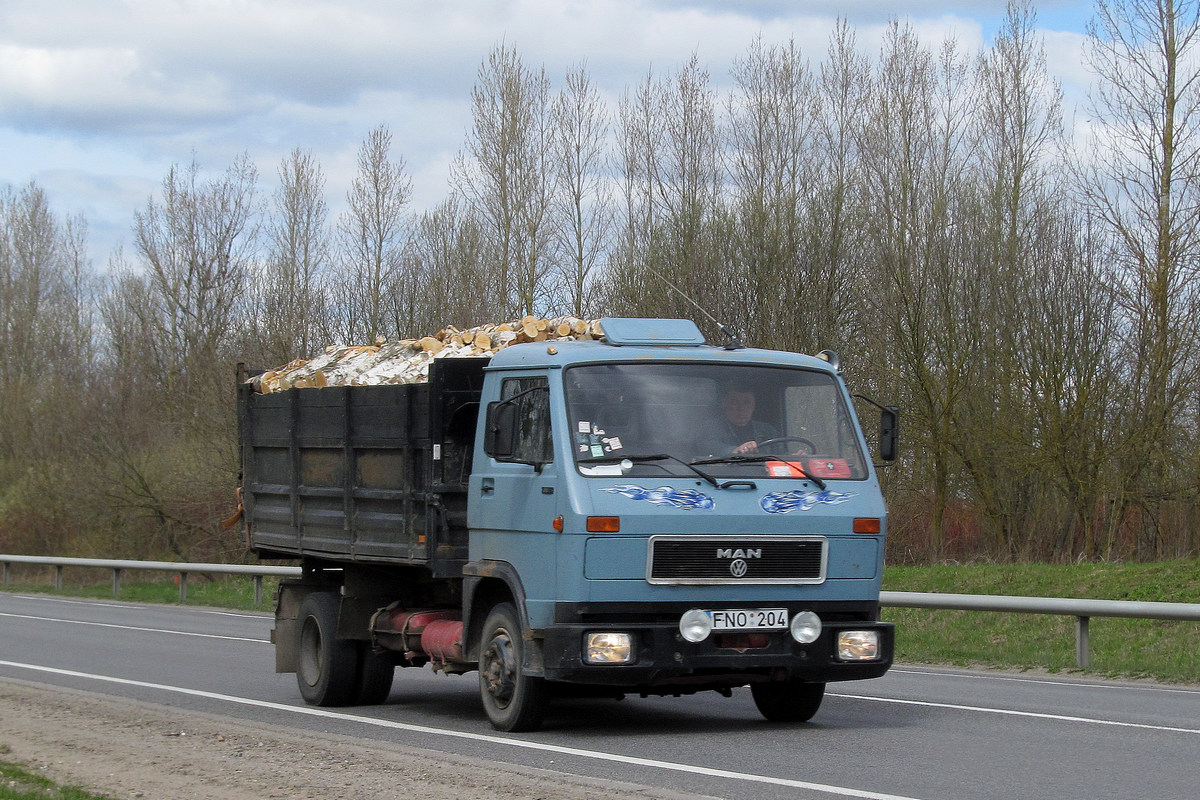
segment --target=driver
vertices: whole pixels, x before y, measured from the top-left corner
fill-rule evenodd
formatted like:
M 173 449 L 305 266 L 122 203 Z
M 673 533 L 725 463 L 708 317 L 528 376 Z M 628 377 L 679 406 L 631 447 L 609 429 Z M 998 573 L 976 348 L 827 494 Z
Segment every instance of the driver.
M 730 386 L 721 396 L 721 407 L 723 414 L 722 425 L 718 432 L 719 439 L 733 454 L 759 453 L 759 443 L 779 436 L 778 430 L 771 424 L 753 419 L 756 402 L 755 396 L 752 391 Z

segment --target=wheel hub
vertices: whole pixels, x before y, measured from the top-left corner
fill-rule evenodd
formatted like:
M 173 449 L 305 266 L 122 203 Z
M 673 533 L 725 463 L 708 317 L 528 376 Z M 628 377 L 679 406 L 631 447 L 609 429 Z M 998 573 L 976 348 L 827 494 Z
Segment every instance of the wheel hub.
M 486 648 L 483 654 L 482 672 L 487 690 L 499 705 L 505 705 L 511 700 L 515 689 L 516 663 L 511 639 L 506 632 L 500 631 L 495 635 Z

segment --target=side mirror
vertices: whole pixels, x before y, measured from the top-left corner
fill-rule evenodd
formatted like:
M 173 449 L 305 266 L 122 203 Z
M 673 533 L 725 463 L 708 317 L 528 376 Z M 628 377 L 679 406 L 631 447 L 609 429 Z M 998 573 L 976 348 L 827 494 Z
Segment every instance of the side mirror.
M 881 417 L 879 448 L 880 456 L 883 461 L 888 462 L 894 461 L 897 457 L 898 447 L 899 407 L 894 406 L 880 407 Z
M 506 402 L 493 402 L 488 405 L 484 447 L 486 453 L 497 460 L 511 460 L 516 450 L 517 432 L 515 421 L 516 411 L 514 403 Z

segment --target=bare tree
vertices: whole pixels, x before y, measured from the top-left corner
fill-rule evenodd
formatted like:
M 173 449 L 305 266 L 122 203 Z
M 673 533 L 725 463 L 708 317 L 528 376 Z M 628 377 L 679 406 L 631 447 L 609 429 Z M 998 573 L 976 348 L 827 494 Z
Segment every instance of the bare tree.
M 86 259 L 86 228 L 79 218 L 63 220 L 52 212 L 45 192 L 33 182 L 18 191 L 7 189 L 0 193 L 0 495 L 0 545 L 19 552 L 57 548 L 87 521 L 77 474 L 82 445 L 88 438 L 93 417 L 94 352 L 90 308 L 93 277 Z
M 1197 63 L 1200 5 L 1194 0 L 1097 0 L 1095 19 L 1090 23 L 1087 61 L 1099 80 L 1091 101 L 1094 136 L 1079 173 L 1083 203 L 1111 235 L 1112 278 L 1125 319 L 1124 375 L 1128 462 L 1118 507 L 1130 509 L 1141 521 L 1134 551 L 1139 557 L 1153 558 L 1162 550 L 1165 504 L 1183 493 L 1173 461 L 1173 444 L 1182 430 L 1184 405 L 1196 400 L 1198 356 L 1194 321 L 1200 309 L 1200 126 L 1200 74 Z
M 693 316 L 695 309 L 666 286 L 661 278 L 690 291 L 691 296 L 719 313 L 728 308 L 737 288 L 729 285 L 730 274 L 718 265 L 729 263 L 729 224 L 719 199 L 724 177 L 720 155 L 720 136 L 716 114 L 716 98 L 708 74 L 695 54 L 676 74 L 658 82 L 650 74 L 633 95 L 626 95 L 621 107 L 622 175 L 625 210 L 624 230 L 607 287 L 613 302 L 622 312 L 674 316 Z
M 453 193 L 447 200 L 421 215 L 407 253 L 410 274 L 414 275 L 419 289 L 418 315 L 414 331 L 432 332 L 454 324 L 461 328 L 497 318 L 499 308 L 487 282 L 481 278 L 487 267 L 488 249 L 482 223 L 475 218 L 468 204 Z
M 493 295 L 503 304 L 507 316 L 521 316 L 541 309 L 548 304 L 550 266 L 549 253 L 553 228 L 549 220 L 552 181 L 549 81 L 543 69 L 529 69 L 515 50 L 502 45 L 494 49 L 480 67 L 477 82 L 472 91 L 473 126 L 464 149 L 454 164 L 455 189 L 470 203 L 475 217 L 483 222 L 490 251 L 490 273 Z
M 321 343 L 327 344 L 332 337 L 325 296 L 331 257 L 328 224 L 328 208 L 323 196 L 325 181 L 321 168 L 309 152 L 296 148 L 279 166 L 280 185 L 273 199 L 273 211 L 269 225 L 270 247 L 261 271 L 256 295 L 259 299 L 258 339 L 269 364 L 279 364 L 301 356 L 311 355 Z
M 551 112 L 554 137 L 554 156 L 552 163 L 555 173 L 554 206 L 553 220 L 555 236 L 558 291 L 554 292 L 570 313 L 583 317 L 591 316 L 596 309 L 593 283 L 611 244 L 614 212 L 609 186 L 609 171 L 606 147 L 608 129 L 607 114 L 601 96 L 582 64 L 568 72 L 565 87 L 556 97 Z
M 255 247 L 256 225 L 254 201 L 258 173 L 247 156 L 239 157 L 219 178 L 203 182 L 195 159 L 186 167 L 172 166 L 163 182 L 161 201 L 150 200 L 144 210 L 135 214 L 135 244 L 149 280 L 151 306 L 142 310 L 155 332 L 154 350 L 159 374 L 173 394 L 208 397 L 203 387 L 209 386 L 220 362 L 217 355 L 233 328 Z
M 369 132 L 358 153 L 358 171 L 347 194 L 348 207 L 339 222 L 342 269 L 342 280 L 336 284 L 333 300 L 341 321 L 338 332 L 349 342 L 370 343 L 378 337 L 396 336 L 410 326 L 413 313 L 412 288 L 403 277 L 403 257 L 410 225 L 406 210 L 411 199 L 412 185 L 403 158 L 392 160 L 392 135 L 385 124 Z
M 839 313 L 829 292 L 848 285 L 844 275 L 833 274 L 812 262 L 810 221 L 819 165 L 816 144 L 821 107 L 809 65 L 793 42 L 768 48 L 759 36 L 744 57 L 735 63 L 733 76 L 738 90 L 729 103 L 728 160 L 735 192 L 738 249 L 733 269 L 741 279 L 735 302 L 745 315 L 747 340 L 759 346 L 815 351 L 832 344 Z M 786 323 L 800 308 L 813 323 L 799 328 Z

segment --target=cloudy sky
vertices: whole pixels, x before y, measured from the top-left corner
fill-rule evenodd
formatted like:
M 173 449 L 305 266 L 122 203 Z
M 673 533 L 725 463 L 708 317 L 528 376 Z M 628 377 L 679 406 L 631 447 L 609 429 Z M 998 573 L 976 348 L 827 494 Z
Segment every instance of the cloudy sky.
M 727 86 L 729 66 L 760 32 L 767 44 L 794 39 L 803 51 L 820 59 L 837 15 L 850 20 L 865 51 L 876 52 L 881 31 L 893 15 L 911 21 L 929 45 L 951 34 L 965 47 L 977 50 L 990 40 L 1003 17 L 1005 0 L 823 0 L 477 0 L 0 0 L 0 186 L 20 187 L 32 180 L 48 192 L 56 214 L 86 216 L 95 266 L 102 269 L 113 247 L 129 243 L 134 212 L 145 207 L 171 166 L 196 160 L 205 171 L 220 172 L 243 152 L 259 167 L 263 195 L 273 189 L 277 164 L 296 146 L 311 151 L 327 174 L 329 202 L 336 212 L 352 174 L 356 150 L 369 130 L 385 122 L 414 179 L 414 207 L 430 206 L 445 197 L 449 165 L 470 126 L 469 94 L 481 61 L 501 41 L 516 49 L 527 65 L 544 66 L 554 82 L 572 65 L 585 62 L 595 82 L 614 99 L 649 72 L 672 73 L 696 52 L 718 88 Z M 1084 24 L 1093 12 L 1090 0 L 1034 0 L 1052 72 L 1063 81 L 1069 97 L 1087 82 L 1080 61 Z

